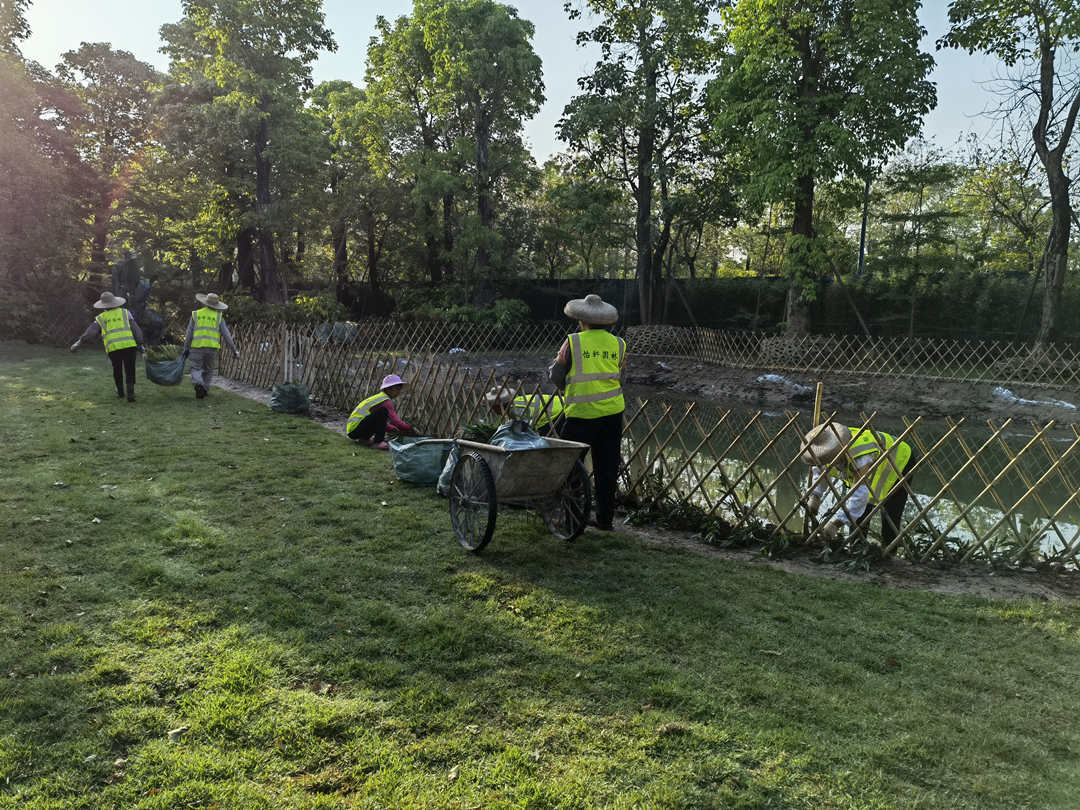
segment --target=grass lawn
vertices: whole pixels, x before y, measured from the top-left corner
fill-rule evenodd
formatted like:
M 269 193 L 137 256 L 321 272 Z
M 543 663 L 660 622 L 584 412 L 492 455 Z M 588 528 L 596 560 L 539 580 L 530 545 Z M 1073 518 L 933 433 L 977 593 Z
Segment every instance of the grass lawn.
M 0 480 L 0 808 L 810 808 L 1076 808 L 1080 803 L 1080 604 L 1000 602 L 830 582 L 643 545 L 629 534 L 588 532 L 572 545 L 553 538 L 538 523 L 505 512 L 489 549 L 474 557 L 455 544 L 443 498 L 395 481 L 387 454 L 358 448 L 323 427 L 215 389 L 207 400 L 195 401 L 189 384 L 161 389 L 141 379 L 134 405 L 117 399 L 102 351 L 65 352 L 0 342 L 0 436 L 6 457 Z

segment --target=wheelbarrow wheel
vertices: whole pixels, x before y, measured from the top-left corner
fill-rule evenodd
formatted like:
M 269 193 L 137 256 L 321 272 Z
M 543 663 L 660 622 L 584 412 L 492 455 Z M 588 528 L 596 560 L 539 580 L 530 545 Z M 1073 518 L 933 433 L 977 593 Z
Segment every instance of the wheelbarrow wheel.
M 471 451 L 460 454 L 452 475 L 449 496 L 449 510 L 451 523 L 459 543 L 470 552 L 479 552 L 487 545 L 493 534 L 496 522 L 497 506 L 494 478 L 488 465 L 479 453 Z
M 568 542 L 574 540 L 585 530 L 592 503 L 592 492 L 589 477 L 582 460 L 575 463 L 562 488 L 542 513 L 545 523 L 552 534 Z

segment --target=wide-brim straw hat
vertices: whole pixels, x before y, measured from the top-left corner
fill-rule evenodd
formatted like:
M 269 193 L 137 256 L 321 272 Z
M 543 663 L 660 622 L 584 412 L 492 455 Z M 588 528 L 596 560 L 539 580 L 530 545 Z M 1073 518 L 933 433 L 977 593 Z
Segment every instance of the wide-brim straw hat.
M 618 311 L 614 306 L 603 301 L 599 295 L 589 294 L 583 299 L 572 299 L 564 306 L 564 313 L 571 318 L 592 325 L 607 325 L 614 324 L 618 319 Z
M 489 406 L 500 405 L 506 405 L 515 398 L 515 392 L 505 387 L 495 387 L 486 393 L 485 397 L 486 401 Z
M 380 388 L 382 390 L 398 385 L 407 385 L 407 383 L 399 376 L 395 374 L 389 374 L 383 378 Z
M 198 301 L 208 307 L 215 310 L 226 310 L 229 306 L 220 300 L 218 294 L 212 292 L 205 294 L 200 293 L 195 296 Z
M 114 295 L 108 291 L 103 291 L 100 296 L 98 301 L 94 302 L 93 307 L 102 310 L 115 308 L 121 306 L 127 302 L 124 297 Z
M 800 453 L 801 460 L 808 465 L 828 465 L 837 459 L 851 441 L 851 433 L 849 428 L 840 423 L 833 421 L 820 424 L 812 429 L 805 435 Z

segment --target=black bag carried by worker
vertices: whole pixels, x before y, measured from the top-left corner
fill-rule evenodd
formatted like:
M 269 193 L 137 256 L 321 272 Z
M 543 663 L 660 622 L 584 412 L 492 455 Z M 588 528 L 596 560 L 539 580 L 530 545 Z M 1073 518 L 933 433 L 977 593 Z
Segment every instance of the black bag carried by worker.
M 145 369 L 147 378 L 153 383 L 164 386 L 178 385 L 183 379 L 186 359 L 182 354 L 172 359 L 165 359 L 152 361 L 148 354 L 145 360 Z
M 272 386 L 269 408 L 275 412 L 296 414 L 307 413 L 310 408 L 310 399 L 308 387 L 302 383 L 283 383 Z

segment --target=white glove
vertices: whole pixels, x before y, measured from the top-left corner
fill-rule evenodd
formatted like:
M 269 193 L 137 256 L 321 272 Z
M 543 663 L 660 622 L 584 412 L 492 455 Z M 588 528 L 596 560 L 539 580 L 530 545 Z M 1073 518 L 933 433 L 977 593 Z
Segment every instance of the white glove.
M 233 352 L 234 359 L 239 359 L 240 355 L 239 351 L 235 350 Z
M 70 351 L 73 352 L 77 351 L 80 346 L 81 342 L 79 339 L 72 344 L 69 348 Z
M 830 521 L 821 529 L 822 535 L 830 542 L 837 539 L 843 529 L 843 525 L 836 521 Z

